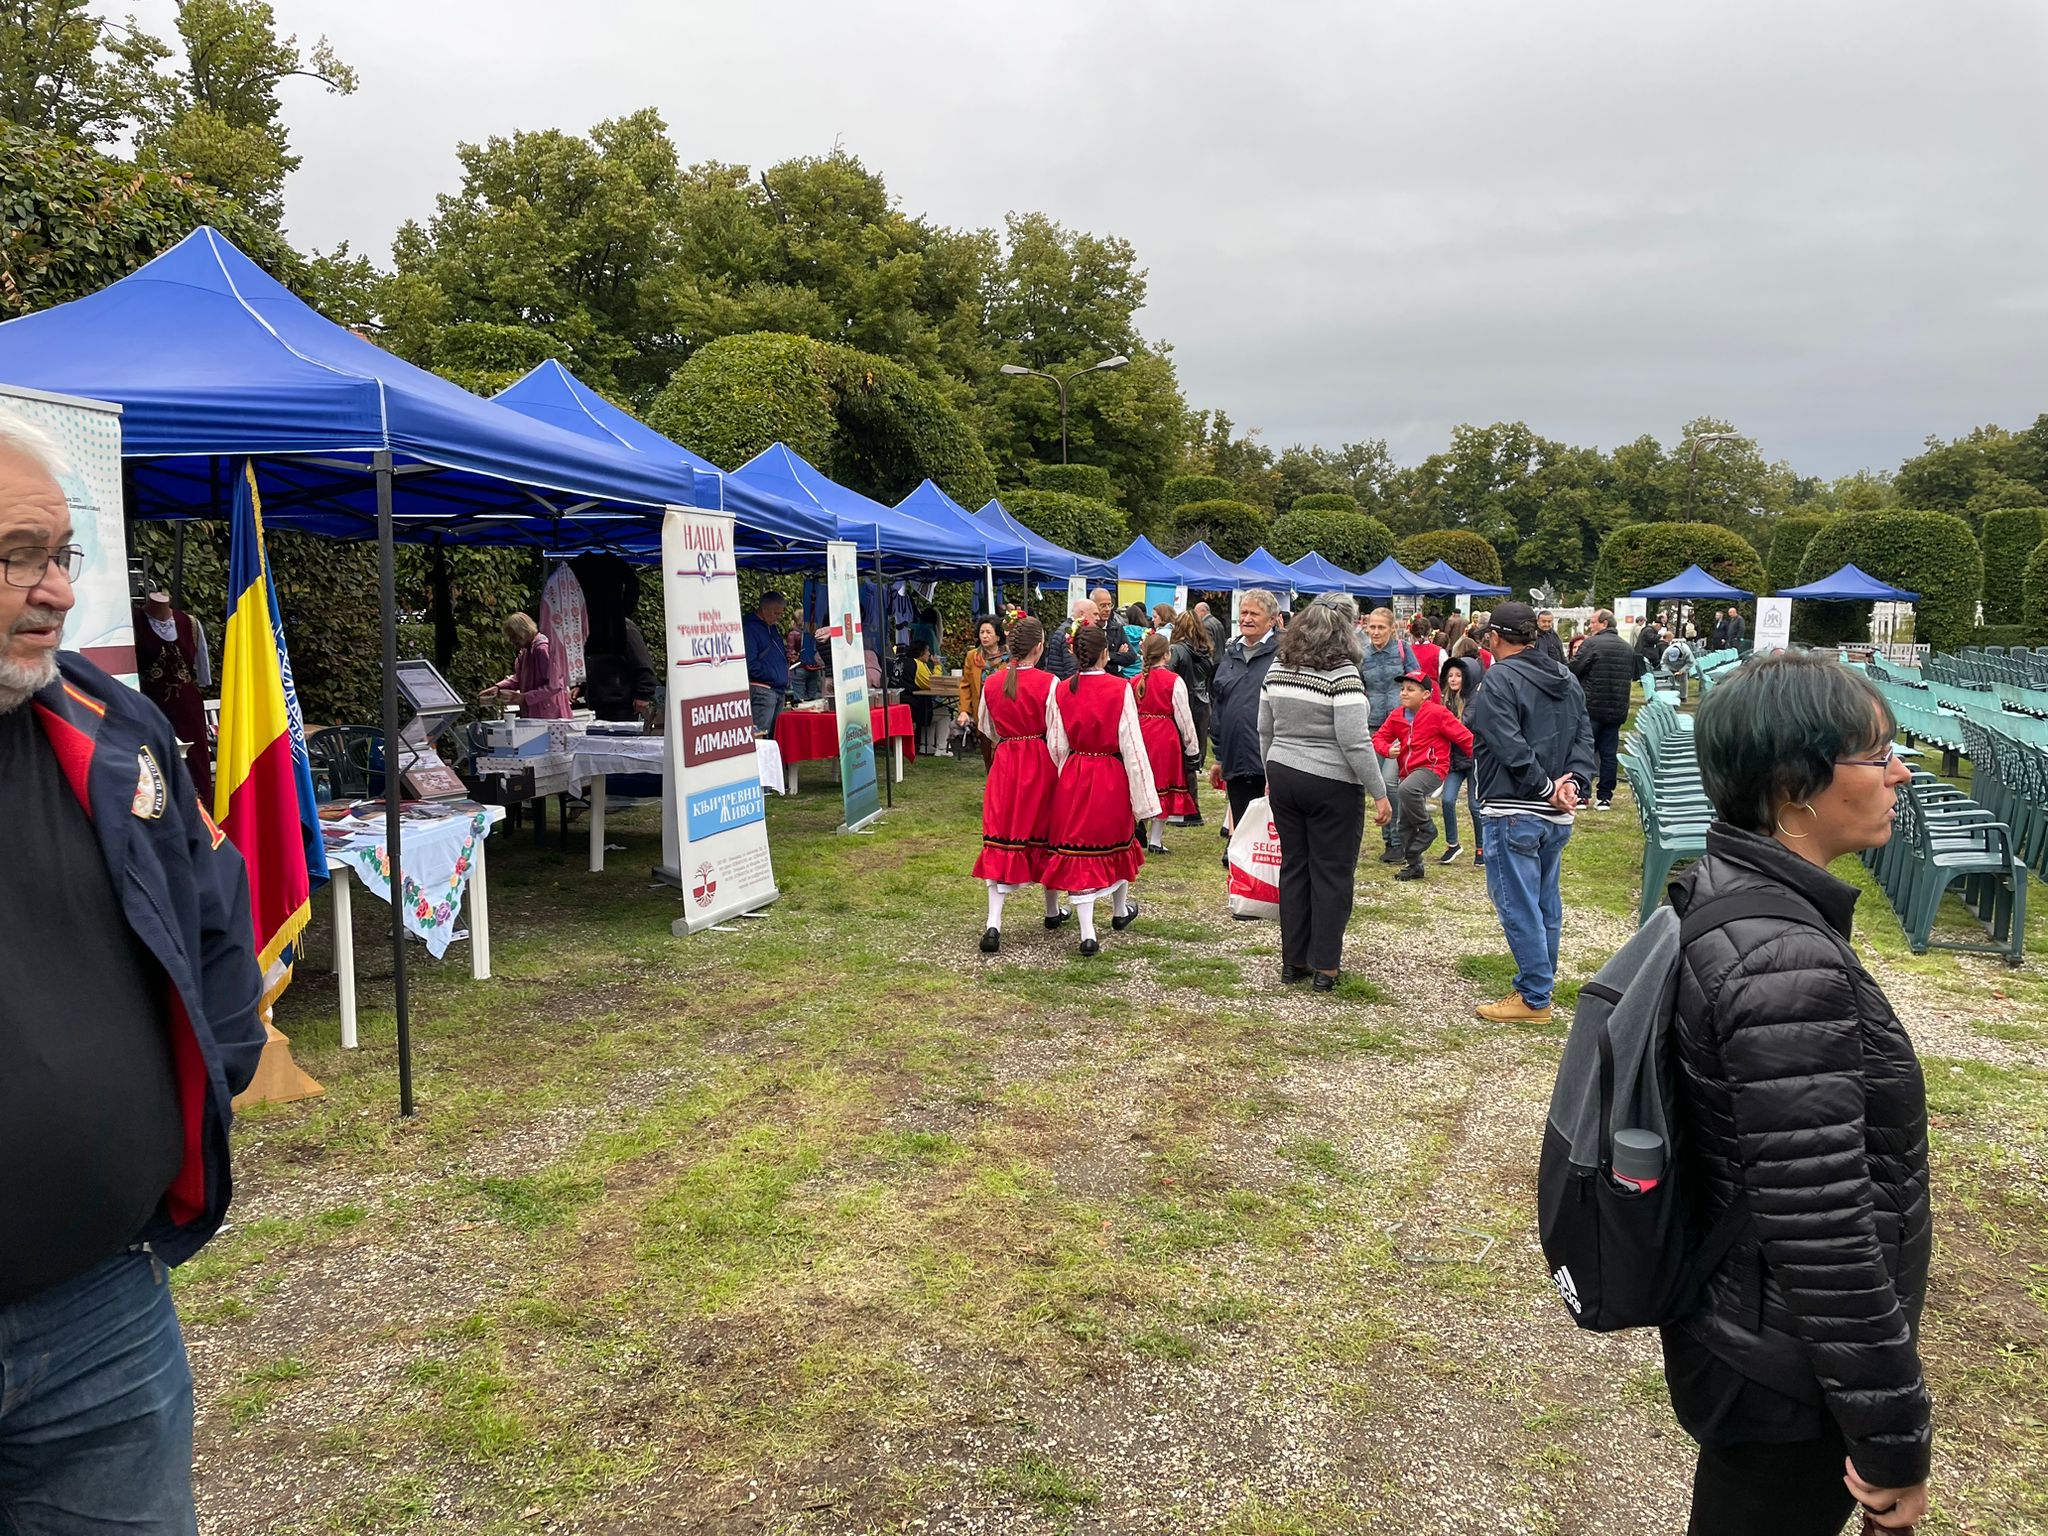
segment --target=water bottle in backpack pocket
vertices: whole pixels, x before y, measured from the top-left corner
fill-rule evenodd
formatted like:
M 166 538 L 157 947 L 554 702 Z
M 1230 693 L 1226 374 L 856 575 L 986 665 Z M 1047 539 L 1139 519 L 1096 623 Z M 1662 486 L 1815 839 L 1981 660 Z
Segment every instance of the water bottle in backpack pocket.
M 1538 1200 L 1539 1235 L 1552 1280 L 1578 1326 L 1601 1332 L 1677 1321 L 1693 1309 L 1708 1278 L 1751 1227 L 1746 1197 L 1739 1194 L 1702 1232 L 1674 1154 L 1675 1101 L 1671 1035 L 1683 948 L 1702 934 L 1744 917 L 1771 916 L 1826 929 L 1816 910 L 1792 897 L 1765 892 L 1741 892 L 1702 903 L 1683 916 L 1664 906 L 1581 989 L 1551 1098 L 1539 1167 Z

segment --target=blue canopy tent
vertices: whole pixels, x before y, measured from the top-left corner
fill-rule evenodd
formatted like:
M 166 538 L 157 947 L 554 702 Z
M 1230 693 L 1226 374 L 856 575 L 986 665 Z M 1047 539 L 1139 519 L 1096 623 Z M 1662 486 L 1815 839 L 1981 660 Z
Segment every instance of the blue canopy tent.
M 1466 576 L 1440 558 L 1416 574 L 1419 580 L 1432 584 L 1431 593 L 1500 596 L 1508 594 L 1511 589 L 1504 585 L 1491 584 Z
M 1632 592 L 1630 596 L 1652 601 L 1687 602 L 1749 600 L 1754 594 L 1734 587 L 1711 575 L 1695 563 L 1667 581 Z
M 256 464 L 269 526 L 378 541 L 385 740 L 400 736 L 394 540 L 603 545 L 608 536 L 642 533 L 671 505 L 719 506 L 721 485 L 680 462 L 664 462 L 529 419 L 411 365 L 314 312 L 210 227 L 203 229 L 99 293 L 0 324 L 0 380 L 48 391 L 111 401 L 123 406 L 122 447 L 130 510 L 139 517 L 228 517 L 243 461 Z M 402 905 L 391 905 L 401 1112 L 413 1110 L 407 967 Z M 402 775 L 386 773 L 387 844 L 394 889 L 402 883 Z
M 578 435 L 643 453 L 662 461 L 679 461 L 703 476 L 722 475 L 715 465 L 661 434 L 584 384 L 556 359 L 547 360 L 492 398 L 500 405 Z M 724 509 L 735 517 L 735 540 L 745 564 L 784 567 L 816 564 L 822 557 L 822 544 L 836 536 L 833 524 L 815 509 L 808 509 L 736 481 L 724 485 Z
M 980 573 L 989 559 L 986 542 L 967 531 L 942 528 L 913 514 L 901 512 L 835 482 L 783 444 L 775 443 L 735 470 L 728 478 L 831 519 L 835 538 L 850 542 L 892 575 Z
M 1093 580 L 1113 579 L 1115 569 L 1110 562 L 1077 554 L 1041 536 L 1021 522 L 995 499 L 991 499 L 975 514 L 978 520 L 992 523 L 1019 542 L 1025 553 L 1026 577 L 1037 574 L 1064 580 L 1076 575 Z
M 1141 534 L 1114 558 L 1119 604 L 1127 594 L 1120 590 L 1128 584 L 1142 585 L 1144 590 L 1143 604 L 1148 608 L 1165 601 L 1178 607 L 1181 589 L 1191 584 L 1193 573 L 1176 558 L 1168 556 Z
M 1261 545 L 1237 565 L 1242 577 L 1241 585 L 1257 586 L 1272 589 L 1283 598 L 1292 591 L 1296 573 Z
M 1334 592 L 1348 592 L 1358 588 L 1361 578 L 1336 566 L 1315 551 L 1310 551 L 1288 567 L 1294 574 L 1295 590 L 1313 595 Z
M 1218 555 L 1206 541 L 1196 541 L 1174 559 L 1191 575 L 1188 585 L 1198 590 L 1222 592 L 1235 590 L 1245 582 L 1239 568 Z
M 1858 602 L 1917 602 L 1919 594 L 1893 586 L 1869 575 L 1851 562 L 1825 577 L 1805 585 L 1781 589 L 1775 595 L 1782 598 Z
M 1022 573 L 1027 566 L 1023 543 L 992 526 L 980 522 L 928 478 L 896 505 L 895 511 L 960 535 L 964 539 L 979 542 L 985 552 L 983 570 L 989 611 L 994 611 L 997 599 L 995 577 L 997 570 Z
M 1369 596 L 1382 597 L 1436 595 L 1443 589 L 1406 568 L 1390 555 L 1356 579 L 1354 590 Z

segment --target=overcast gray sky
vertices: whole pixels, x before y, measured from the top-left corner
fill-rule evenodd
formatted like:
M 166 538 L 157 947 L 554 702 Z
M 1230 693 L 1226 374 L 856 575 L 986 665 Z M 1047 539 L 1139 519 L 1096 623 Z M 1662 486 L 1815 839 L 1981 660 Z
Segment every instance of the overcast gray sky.
M 363 79 L 353 98 L 288 85 L 287 118 L 305 165 L 288 187 L 289 230 L 301 245 L 342 241 L 387 262 L 392 231 L 457 185 L 456 142 L 529 127 L 574 129 L 651 103 L 667 118 L 683 157 L 764 165 L 840 143 L 882 173 L 906 209 L 955 226 L 998 226 L 1006 210 L 1039 209 L 1073 227 L 1131 238 L 1151 276 L 1145 334 L 1171 343 L 1191 403 L 1222 408 L 1273 446 L 1385 436 L 1403 463 L 1441 446 L 1455 422 L 1522 418 L 1545 435 L 1607 447 L 1648 431 L 1670 443 L 1690 415 L 1721 415 L 1808 474 L 1895 467 L 1930 430 L 1951 436 L 1985 420 L 2023 425 L 2048 408 L 2048 5 L 2035 0 L 1658 0 L 1439 0 L 1221 4 L 1195 0 L 794 0 L 709 4 L 629 0 L 273 0 L 283 29 L 328 36 Z M 143 0 L 142 20 L 167 29 L 170 0 Z

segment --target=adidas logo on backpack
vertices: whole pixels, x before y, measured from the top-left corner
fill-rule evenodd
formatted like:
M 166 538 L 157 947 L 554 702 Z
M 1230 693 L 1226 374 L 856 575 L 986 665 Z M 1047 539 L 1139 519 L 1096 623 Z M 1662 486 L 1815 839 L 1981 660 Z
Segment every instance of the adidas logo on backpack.
M 1679 968 L 1685 945 L 1726 923 L 1747 917 L 1772 916 L 1826 930 L 1817 912 L 1794 897 L 1745 891 L 1703 903 L 1683 916 L 1662 906 L 1581 990 L 1553 1090 L 1539 1166 L 1538 1197 L 1539 1235 L 1551 1279 L 1578 1326 L 1601 1332 L 1673 1322 L 1690 1312 L 1708 1278 L 1750 1227 L 1747 1200 L 1739 1196 L 1697 1240 L 1680 1170 L 1670 1156 L 1675 1118 L 1671 1036 Z M 1659 1138 L 1666 1153 L 1661 1173 L 1625 1182 L 1614 1176 L 1615 1134 L 1622 1131 L 1649 1133 L 1628 1138 L 1639 1146 Z

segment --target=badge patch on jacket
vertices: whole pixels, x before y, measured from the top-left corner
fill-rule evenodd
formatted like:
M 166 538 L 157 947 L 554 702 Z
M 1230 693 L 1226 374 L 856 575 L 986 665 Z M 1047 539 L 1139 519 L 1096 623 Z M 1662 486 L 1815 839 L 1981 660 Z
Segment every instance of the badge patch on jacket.
M 138 750 L 138 779 L 130 809 L 136 817 L 146 819 L 160 819 L 166 810 L 168 796 L 166 780 L 150 749 L 146 745 Z

